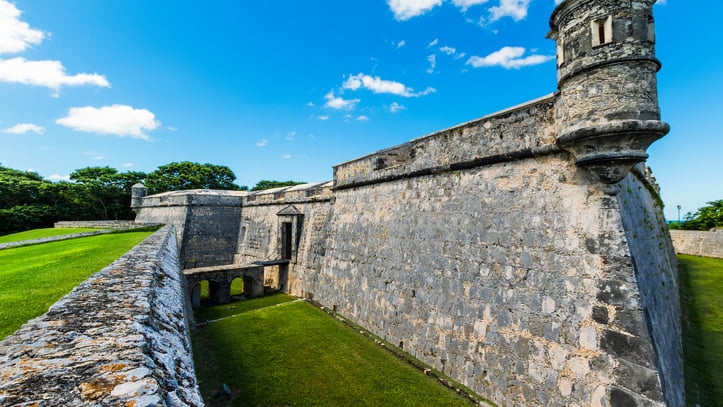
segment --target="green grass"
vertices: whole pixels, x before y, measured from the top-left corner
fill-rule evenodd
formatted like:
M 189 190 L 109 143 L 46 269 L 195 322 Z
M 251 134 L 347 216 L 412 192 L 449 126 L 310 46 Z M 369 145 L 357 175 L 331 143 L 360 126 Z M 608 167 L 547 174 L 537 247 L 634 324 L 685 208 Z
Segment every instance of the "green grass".
M 0 244 L 5 243 L 49 237 L 71 234 L 96 231 L 101 229 L 85 228 L 45 228 L 43 229 L 38 229 L 0 236 Z
M 197 328 L 193 331 L 194 358 L 201 391 L 208 406 L 395 406 L 470 406 L 470 402 L 376 345 L 367 337 L 304 301 L 289 303 L 293 298 L 280 294 L 236 303 L 238 315 Z M 224 383 L 228 385 L 232 394 L 231 400 L 214 399 L 213 394 L 221 389 Z M 287 301 L 279 306 L 266 306 L 267 302 Z
M 236 301 L 229 304 L 219 305 L 215 305 L 208 300 L 208 286 L 206 281 L 202 282 L 201 303 L 201 308 L 195 311 L 195 320 L 198 322 L 215 320 L 261 308 L 263 308 L 294 300 L 294 298 L 286 295 L 275 294 L 262 297 L 252 300 L 240 301 Z M 241 279 L 235 279 L 231 285 L 231 296 L 240 295 L 243 291 L 243 287 Z
M 48 243 L 30 246 L 0 250 L 0 279 L 2 286 L 0 293 L 0 339 L 14 332 L 25 322 L 46 312 L 51 305 L 91 275 L 114 261 L 152 233 L 148 231 L 102 235 Z
M 687 403 L 690 406 L 723 406 L 723 375 L 720 370 L 723 365 L 723 260 L 710 258 L 683 255 L 679 255 L 680 271 L 680 293 L 682 313 L 682 321 Z

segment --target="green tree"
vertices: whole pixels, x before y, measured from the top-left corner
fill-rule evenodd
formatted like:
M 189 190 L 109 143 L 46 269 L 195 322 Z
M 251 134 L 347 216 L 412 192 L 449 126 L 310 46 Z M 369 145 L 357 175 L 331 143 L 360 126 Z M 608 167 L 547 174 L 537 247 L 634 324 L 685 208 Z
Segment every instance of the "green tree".
M 51 226 L 55 220 L 55 215 L 52 206 L 46 201 L 48 189 L 53 184 L 45 180 L 36 172 L 25 172 L 0 166 L 0 234 L 6 234 L 34 228 Z
M 153 194 L 170 191 L 197 189 L 242 190 L 246 190 L 248 187 L 242 187 L 235 184 L 236 175 L 228 167 L 219 165 L 207 164 L 202 164 L 186 161 L 181 162 L 176 162 L 161 166 L 156 170 L 148 174 L 145 185 L 148 189 L 149 194 Z
M 304 184 L 306 182 L 288 181 L 261 180 L 250 190 L 255 191 L 264 190 L 282 187 L 289 186 Z
M 5 209 L 20 205 L 37 202 L 40 197 L 39 192 L 40 186 L 48 181 L 44 181 L 41 176 L 33 172 L 26 172 L 12 169 L 0 166 L 0 209 Z
M 75 188 L 66 185 L 65 192 L 72 194 L 65 197 L 75 200 L 75 205 L 84 207 L 85 217 L 96 219 L 133 219 L 134 214 L 130 207 L 130 198 L 132 185 L 143 180 L 147 175 L 141 172 L 133 172 L 119 173 L 115 168 L 107 167 L 89 167 L 77 170 L 70 174 L 70 179 L 83 187 Z
M 716 227 L 723 227 L 723 200 L 717 200 L 706 203 L 707 205 L 697 210 L 695 214 L 687 213 L 684 220 L 680 225 L 680 229 L 691 230 L 702 230 L 706 231 Z
M 40 228 L 51 227 L 56 220 L 53 208 L 47 205 L 37 204 L 29 204 L 27 205 L 17 205 L 7 209 L 0 209 L 0 235 L 8 234 L 33 229 Z

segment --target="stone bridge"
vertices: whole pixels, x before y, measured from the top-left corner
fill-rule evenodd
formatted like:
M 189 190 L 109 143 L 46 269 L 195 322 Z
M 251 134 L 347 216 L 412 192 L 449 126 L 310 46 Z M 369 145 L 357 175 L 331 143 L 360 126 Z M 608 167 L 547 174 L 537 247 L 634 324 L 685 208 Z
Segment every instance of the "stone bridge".
M 183 271 L 186 281 L 191 302 L 194 308 L 200 307 L 200 282 L 206 280 L 209 282 L 209 296 L 211 301 L 218 304 L 225 304 L 231 301 L 230 289 L 232 281 L 237 278 L 242 278 L 244 290 L 244 295 L 250 298 L 256 298 L 264 295 L 264 265 L 260 264 L 230 264 L 224 265 L 187 269 Z

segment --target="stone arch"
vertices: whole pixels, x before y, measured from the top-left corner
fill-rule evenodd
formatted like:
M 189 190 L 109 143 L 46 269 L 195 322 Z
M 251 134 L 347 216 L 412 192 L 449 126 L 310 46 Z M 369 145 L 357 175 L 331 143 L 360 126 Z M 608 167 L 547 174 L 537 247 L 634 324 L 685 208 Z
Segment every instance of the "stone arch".
M 231 301 L 231 293 L 230 289 L 233 280 L 237 278 L 242 278 L 244 289 L 244 293 L 247 297 L 252 298 L 263 296 L 263 265 L 244 265 L 232 264 L 223 266 L 216 266 L 184 270 L 184 275 L 188 289 L 189 296 L 194 307 L 200 306 L 200 285 L 201 281 L 208 281 L 209 289 L 209 299 L 216 304 L 224 304 Z

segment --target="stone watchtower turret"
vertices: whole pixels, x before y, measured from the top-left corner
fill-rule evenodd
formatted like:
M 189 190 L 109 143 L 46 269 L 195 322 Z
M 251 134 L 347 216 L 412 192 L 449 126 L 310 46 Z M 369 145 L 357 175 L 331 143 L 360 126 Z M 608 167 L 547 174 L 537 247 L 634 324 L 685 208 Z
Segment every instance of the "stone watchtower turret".
M 143 199 L 147 194 L 147 189 L 142 183 L 138 183 L 133 185 L 131 191 L 131 208 L 135 210 L 143 206 Z
M 557 144 L 574 155 L 576 165 L 589 169 L 602 183 L 613 184 L 624 178 L 633 166 L 647 159 L 646 150 L 651 143 L 667 134 L 669 126 L 660 120 L 657 92 L 656 74 L 661 65 L 655 56 L 655 36 L 652 8 L 656 0 L 565 0 L 554 11 L 550 20 L 551 32 L 547 35 L 557 43 L 558 87 L 560 94 L 558 110 L 559 136 Z

